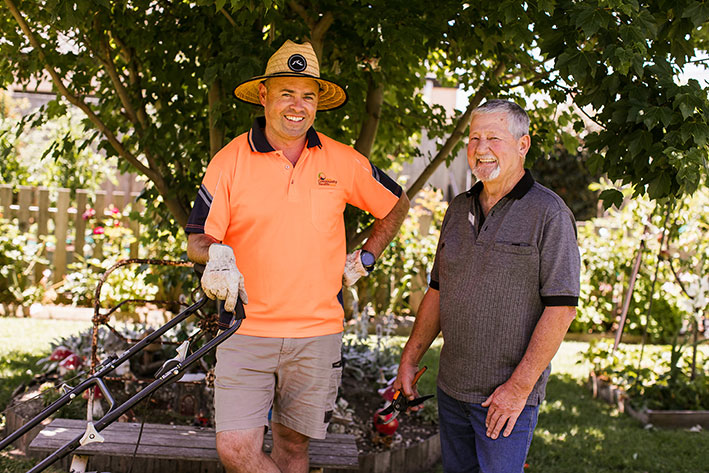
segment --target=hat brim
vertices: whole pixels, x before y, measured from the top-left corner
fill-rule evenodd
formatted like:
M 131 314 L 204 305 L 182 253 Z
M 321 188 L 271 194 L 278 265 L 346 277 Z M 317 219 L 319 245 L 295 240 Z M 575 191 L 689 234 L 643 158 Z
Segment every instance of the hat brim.
M 252 104 L 261 105 L 259 95 L 258 84 L 269 78 L 286 77 L 290 77 L 307 78 L 315 80 L 320 85 L 320 92 L 317 111 L 327 111 L 336 109 L 341 107 L 348 101 L 348 95 L 344 88 L 333 82 L 317 77 L 311 76 L 306 74 L 288 73 L 282 74 L 277 74 L 265 75 L 252 78 L 245 81 L 236 86 L 233 92 L 234 96 L 241 101 Z

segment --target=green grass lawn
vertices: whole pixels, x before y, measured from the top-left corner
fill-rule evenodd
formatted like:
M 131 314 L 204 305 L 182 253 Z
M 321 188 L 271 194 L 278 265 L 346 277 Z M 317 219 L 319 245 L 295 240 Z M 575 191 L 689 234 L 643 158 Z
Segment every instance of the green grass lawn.
M 642 425 L 614 407 L 592 398 L 589 391 L 583 385 L 588 374 L 589 366 L 576 363 L 579 358 L 578 353 L 586 349 L 587 344 L 579 342 L 565 342 L 552 363 L 552 374 L 547 389 L 547 398 L 540 411 L 539 420 L 528 458 L 529 467 L 525 472 L 566 473 L 580 472 L 609 473 L 613 472 L 662 473 L 699 473 L 709 471 L 709 431 L 697 433 L 680 430 L 643 429 Z
M 584 342 L 564 342 L 552 365 L 552 373 L 547 390 L 547 398 L 541 409 L 538 426 L 531 446 L 526 473 L 616 473 L 699 473 L 709 471 L 709 432 L 692 433 L 682 430 L 645 429 L 636 421 L 611 406 L 592 398 L 584 384 L 590 367 L 579 363 L 579 354 L 589 346 Z M 29 379 L 36 371 L 35 361 L 47 354 L 50 342 L 56 338 L 76 333 L 90 326 L 89 322 L 0 318 L 0 408 L 4 408 L 14 388 L 20 383 Z M 424 359 L 431 371 L 419 381 L 420 392 L 435 392 L 435 377 L 440 342 L 436 342 Z M 10 473 L 26 471 L 33 462 L 11 458 L 4 453 L 0 458 L 0 471 Z
M 38 372 L 37 361 L 48 354 L 51 342 L 55 339 L 77 333 L 91 326 L 91 322 L 85 321 L 45 320 L 10 318 L 0 318 L 0 387 L 0 410 L 4 410 L 14 389 L 20 384 L 29 380 Z M 16 473 L 25 472 L 37 462 L 14 457 L 5 452 L 0 457 L 0 471 L 4 473 Z M 4 415 L 0 415 L 0 423 L 4 429 Z M 9 433 L 5 432 L 3 436 Z
M 538 424 L 530 449 L 525 473 L 709 473 L 709 432 L 694 433 L 682 430 L 644 429 L 641 424 L 612 406 L 593 398 L 584 384 L 588 376 L 589 366 L 579 362 L 579 353 L 586 350 L 588 344 L 584 342 L 564 342 L 552 363 L 552 373 L 547 388 L 546 400 L 541 407 Z M 435 472 L 442 472 L 440 465 Z

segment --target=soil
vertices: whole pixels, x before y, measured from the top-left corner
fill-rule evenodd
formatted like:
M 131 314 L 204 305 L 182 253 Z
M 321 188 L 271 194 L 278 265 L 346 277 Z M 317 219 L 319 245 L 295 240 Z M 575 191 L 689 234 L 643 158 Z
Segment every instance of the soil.
M 369 383 L 351 379 L 343 378 L 338 401 L 338 408 L 332 418 L 329 431 L 337 433 L 347 433 L 355 436 L 358 449 L 361 454 L 374 453 L 392 449 L 409 447 L 438 433 L 438 426 L 425 420 L 420 412 L 410 413 L 403 413 L 398 416 L 399 425 L 394 434 L 389 436 L 380 435 L 374 430 L 373 421 L 374 414 L 377 410 L 386 406 L 386 400 L 378 393 L 376 388 L 370 388 Z M 122 420 L 161 423 L 181 423 L 189 424 L 194 422 L 195 416 L 182 416 L 166 405 L 167 399 L 163 400 L 158 394 L 151 401 L 153 409 L 147 409 L 143 406 L 130 411 Z M 43 403 L 39 397 L 39 389 L 42 382 L 57 383 L 56 376 L 41 376 L 25 390 L 19 388 L 10 404 L 16 413 L 27 419 L 37 414 L 42 408 Z M 69 406 L 73 412 L 68 412 L 66 407 L 58 412 L 59 417 L 71 417 L 82 418 L 85 413 L 85 402 L 73 402 Z M 113 380 L 109 387 L 116 396 L 119 403 L 127 396 Z M 123 386 L 123 391 L 138 389 L 142 386 L 131 386 L 132 389 Z M 160 390 L 156 393 L 170 393 L 174 390 Z M 204 397 L 209 397 L 211 402 L 211 393 L 206 393 Z M 206 422 L 201 425 L 209 425 L 207 419 L 202 418 Z M 436 402 L 432 398 L 428 403 Z
M 346 402 L 339 401 L 340 406 L 330 425 L 330 432 L 346 433 L 355 435 L 359 454 L 373 453 L 393 449 L 409 447 L 426 439 L 438 433 L 438 425 L 426 421 L 420 412 L 403 413 L 398 416 L 399 426 L 392 436 L 383 436 L 374 431 L 373 420 L 374 414 L 377 410 L 386 406 L 388 402 L 374 389 L 370 389 L 366 383 L 352 379 L 343 379 L 339 394 Z M 432 399 L 426 402 L 432 403 L 436 400 Z

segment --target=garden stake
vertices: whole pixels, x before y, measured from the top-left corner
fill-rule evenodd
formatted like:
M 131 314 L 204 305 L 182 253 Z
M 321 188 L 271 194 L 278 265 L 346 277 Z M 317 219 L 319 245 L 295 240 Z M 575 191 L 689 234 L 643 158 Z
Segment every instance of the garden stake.
M 612 357 L 620 342 L 627 314 L 634 289 L 635 282 L 639 271 L 642 259 L 642 255 L 645 245 L 645 241 L 649 229 L 648 225 L 645 225 L 636 257 L 624 301 L 612 351 L 611 352 L 611 357 Z
M 662 236 L 658 252 L 653 280 L 651 285 L 650 296 L 645 324 L 643 328 L 643 332 L 640 355 L 639 356 L 637 367 L 638 372 L 639 372 L 643 357 L 649 323 L 652 312 L 655 288 L 659 273 L 659 266 L 662 259 L 662 249 L 666 242 L 669 247 L 669 238 L 667 235 L 667 227 L 668 219 L 674 205 L 670 202 L 667 206 L 664 219 Z M 637 384 L 639 377 L 636 377 L 635 382 Z M 672 265 L 670 259 L 670 266 L 674 272 Z

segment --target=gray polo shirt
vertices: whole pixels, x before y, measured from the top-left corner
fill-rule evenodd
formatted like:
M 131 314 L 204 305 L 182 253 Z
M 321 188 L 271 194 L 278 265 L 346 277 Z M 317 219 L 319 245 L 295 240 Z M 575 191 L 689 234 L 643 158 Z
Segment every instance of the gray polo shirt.
M 496 204 L 485 218 L 478 200 L 482 187 L 480 182 L 451 202 L 444 219 L 429 287 L 440 290 L 440 320 L 444 343 L 441 353 L 438 386 L 450 396 L 464 402 L 481 403 L 500 385 L 508 379 L 522 358 L 538 321 L 546 306 L 577 306 L 580 287 L 580 259 L 576 236 L 576 227 L 573 215 L 560 197 L 534 180 L 529 170 L 511 191 Z M 527 401 L 527 405 L 537 405 L 543 400 L 550 367 L 546 367 Z

